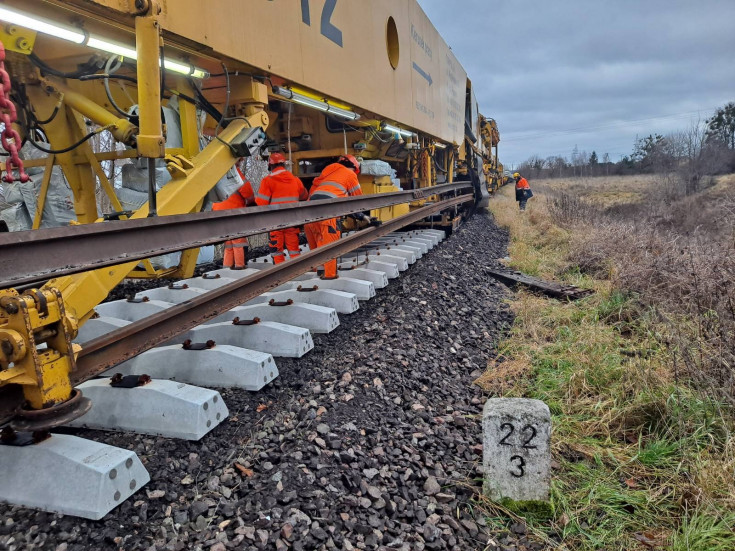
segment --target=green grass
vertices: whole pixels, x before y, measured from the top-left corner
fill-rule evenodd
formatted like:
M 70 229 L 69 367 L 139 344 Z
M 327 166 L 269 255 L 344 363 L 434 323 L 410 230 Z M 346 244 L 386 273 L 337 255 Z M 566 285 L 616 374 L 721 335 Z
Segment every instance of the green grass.
M 735 516 L 731 513 L 722 516 L 716 511 L 699 510 L 690 515 L 686 515 L 679 531 L 674 534 L 671 547 L 672 551 L 732 551 L 735 547 L 735 537 L 733 530 L 735 523 Z
M 533 215 L 508 221 L 513 241 L 510 251 L 513 268 L 540 274 L 554 274 L 559 279 L 597 290 L 597 294 L 571 304 L 519 292 L 512 306 L 517 318 L 508 338 L 499 345 L 499 352 L 516 365 L 526 366 L 521 377 L 514 371 L 512 389 L 502 395 L 543 399 L 552 413 L 552 451 L 556 466 L 552 474 L 551 515 L 523 513 L 485 502 L 489 511 L 488 524 L 501 533 L 522 514 L 536 538 L 550 549 L 625 551 L 640 549 L 671 549 L 675 551 L 735 551 L 735 461 L 732 414 L 721 403 L 700 395 L 674 376 L 671 353 L 659 339 L 654 317 L 638 305 L 635 295 L 611 288 L 608 282 L 596 281 L 564 263 L 566 233 L 549 229 L 547 219 L 538 211 Z M 535 242 L 542 232 L 548 238 Z M 497 216 L 508 220 L 508 211 Z M 486 378 L 491 386 L 498 378 Z M 494 387 L 484 386 L 491 394 Z

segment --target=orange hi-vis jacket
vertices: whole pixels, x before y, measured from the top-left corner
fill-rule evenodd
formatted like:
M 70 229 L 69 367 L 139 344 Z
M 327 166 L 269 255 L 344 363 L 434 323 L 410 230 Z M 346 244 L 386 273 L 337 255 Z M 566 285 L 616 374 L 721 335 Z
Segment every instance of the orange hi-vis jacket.
M 530 189 L 530 186 L 525 178 L 521 177 L 516 183 L 515 188 L 516 190 L 525 189 Z
M 299 178 L 295 176 L 284 168 L 278 168 L 269 175 L 263 178 L 255 198 L 257 205 L 282 204 L 308 200 L 308 192 Z
M 246 254 L 246 250 L 248 246 L 248 239 L 245 237 L 235 239 L 226 241 L 224 248 L 223 266 L 238 269 L 244 269 L 247 265 Z M 223 201 L 219 202 L 213 203 L 212 208 L 213 211 L 227 210 L 241 208 L 254 204 L 255 199 L 251 184 L 246 181 L 238 190 Z
M 340 197 L 353 196 L 358 196 L 363 194 L 357 176 L 354 171 L 338 163 L 334 163 L 327 166 L 322 172 L 320 176 L 314 179 L 310 193 L 310 200 L 328 199 Z
M 241 208 L 255 203 L 255 196 L 250 182 L 246 181 L 237 191 L 224 200 L 220 202 L 213 203 L 212 210 L 218 211 L 221 210 L 227 210 Z

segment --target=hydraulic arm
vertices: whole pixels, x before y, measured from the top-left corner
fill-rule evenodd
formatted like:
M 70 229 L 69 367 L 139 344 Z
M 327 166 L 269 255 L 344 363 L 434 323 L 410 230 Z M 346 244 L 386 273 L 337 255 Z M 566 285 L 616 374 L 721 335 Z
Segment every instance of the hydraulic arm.
M 200 212 L 212 198 L 208 194 L 240 158 L 277 151 L 287 154 L 292 170 L 308 187 L 321 170 L 343 153 L 364 159 L 360 181 L 366 194 L 411 193 L 409 204 L 383 202 L 370 213 L 384 221 L 414 212 L 432 212 L 431 224 L 457 225 L 461 200 L 445 210 L 428 208 L 440 199 L 432 188 L 465 173 L 478 193 L 482 180 L 498 170 L 496 128 L 483 123 L 466 72 L 415 0 L 279 2 L 228 0 L 5 0 L 0 5 L 0 39 L 8 52 L 0 104 L 7 112 L 2 146 L 11 154 L 2 167 L 8 178 L 28 179 L 23 169 L 44 169 L 32 228 L 41 227 L 52 174 L 61 170 L 73 196 L 74 224 L 102 223 L 105 219 L 140 219 Z M 84 400 L 71 389 L 76 363 L 73 339 L 101 301 L 126 277 L 191 277 L 199 250 L 183 250 L 178 267 L 155 269 L 150 260 L 125 259 L 124 263 L 48 280 L 38 291 L 0 291 L 0 419 L 11 389 L 22 389 L 28 412 L 48 410 L 53 417 L 76 416 L 86 408 Z M 125 207 L 126 182 L 120 173 L 131 168 L 146 176 L 133 207 Z M 20 159 L 20 142 L 46 153 L 45 158 Z M 42 415 L 33 427 L 52 426 Z M 168 119 L 173 111 L 176 129 Z
M 183 135 L 187 140 L 183 151 L 166 151 L 161 112 L 162 84 L 159 64 L 162 40 L 158 16 L 161 7 L 155 2 L 136 3 L 135 28 L 137 49 L 136 80 L 138 112 L 135 120 L 96 102 L 93 94 L 84 94 L 98 87 L 93 81 L 88 87 L 77 81 L 78 92 L 64 82 L 66 74 L 47 76 L 43 70 L 25 76 L 20 84 L 32 113 L 54 113 L 37 123 L 35 129 L 25 128 L 28 139 L 35 140 L 34 132 L 42 131 L 49 142 L 39 147 L 48 149 L 51 162 L 61 167 L 74 194 L 77 220 L 82 223 L 99 221 L 96 200 L 96 179 L 114 197 L 114 192 L 90 143 L 88 129 L 91 123 L 97 127 L 93 134 L 108 130 L 116 140 L 137 150 L 137 157 L 148 159 L 149 201 L 129 217 L 135 219 L 158 215 L 184 214 L 198 210 L 207 193 L 240 157 L 259 151 L 265 141 L 269 118 L 264 108 L 267 103 L 266 85 L 250 79 L 250 87 L 235 107 L 248 113 L 224 124 L 218 136 L 199 153 L 196 114 L 182 108 Z M 45 429 L 85 413 L 88 405 L 78 392 L 72 390 L 71 375 L 75 368 L 75 352 L 71 344 L 79 326 L 94 313 L 94 308 L 139 264 L 137 260 L 114 266 L 50 280 L 40 289 L 20 294 L 14 290 L 0 291 L 0 386 L 21 385 L 27 405 L 26 415 L 34 420 L 17 427 L 35 430 Z M 172 181 L 156 194 L 155 160 L 164 157 Z M 33 417 L 32 410 L 43 411 L 45 415 Z M 6 169 L 15 168 L 8 163 Z

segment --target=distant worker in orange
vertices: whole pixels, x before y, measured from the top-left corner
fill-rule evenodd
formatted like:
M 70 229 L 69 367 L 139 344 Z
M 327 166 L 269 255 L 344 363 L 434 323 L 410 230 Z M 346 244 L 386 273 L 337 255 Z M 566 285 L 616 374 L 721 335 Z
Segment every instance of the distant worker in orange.
M 515 187 L 516 197 L 516 201 L 519 202 L 519 207 L 520 211 L 525 211 L 527 200 L 533 196 L 530 186 L 527 180 L 521 176 L 517 171 L 513 175 L 516 181 Z
M 278 152 L 274 152 L 269 156 L 268 163 L 270 174 L 262 180 L 255 198 L 257 205 L 279 205 L 308 200 L 308 193 L 301 180 L 285 169 L 286 159 L 284 155 Z M 299 240 L 299 227 L 293 227 L 270 232 L 269 248 L 274 264 L 279 264 L 285 261 L 285 248 L 291 259 L 300 255 Z
M 244 183 L 238 190 L 223 201 L 214 203 L 211 209 L 215 211 L 242 208 L 255 205 L 255 196 L 250 182 L 246 180 L 239 168 L 237 168 L 238 173 Z M 235 270 L 244 270 L 247 266 L 247 259 L 248 241 L 246 237 L 226 241 L 224 247 L 223 267 Z
M 315 178 L 310 191 L 309 200 L 313 201 L 351 196 L 359 196 L 363 194 L 357 177 L 360 171 L 360 164 L 353 155 L 342 155 L 336 162 L 329 165 L 323 170 L 319 177 Z M 336 218 L 305 224 L 305 232 L 309 246 L 312 250 L 338 240 L 340 236 Z M 334 258 L 324 265 L 323 279 L 337 279 L 337 262 Z

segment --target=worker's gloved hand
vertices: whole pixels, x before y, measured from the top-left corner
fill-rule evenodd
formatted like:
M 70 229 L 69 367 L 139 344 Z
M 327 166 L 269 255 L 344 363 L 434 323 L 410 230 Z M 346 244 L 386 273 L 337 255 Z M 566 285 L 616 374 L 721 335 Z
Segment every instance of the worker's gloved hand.
M 381 224 L 382 226 L 382 221 L 381 221 L 375 217 L 370 217 L 369 220 L 369 225 L 373 227 L 379 227 Z
M 350 214 L 349 213 L 348 217 L 354 219 L 352 220 L 367 222 L 369 221 L 369 218 L 365 213 L 361 212 L 358 212 Z

